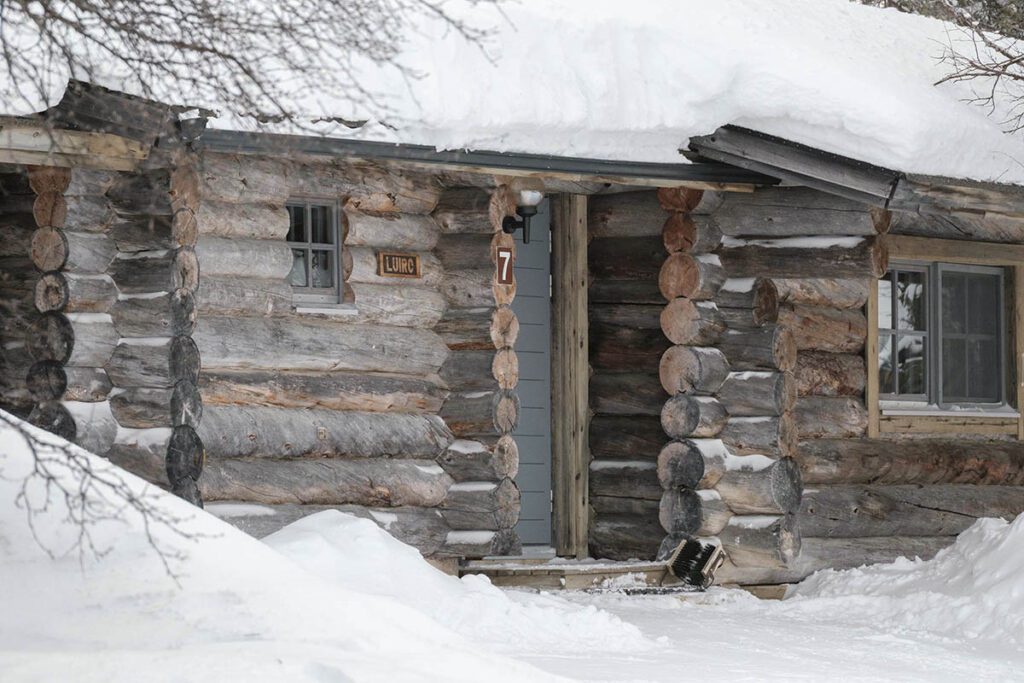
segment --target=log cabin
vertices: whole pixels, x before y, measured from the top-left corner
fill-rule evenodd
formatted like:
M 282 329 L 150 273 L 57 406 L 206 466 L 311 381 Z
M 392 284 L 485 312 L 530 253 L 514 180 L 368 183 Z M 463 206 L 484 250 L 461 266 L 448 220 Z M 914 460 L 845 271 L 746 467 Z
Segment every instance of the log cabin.
M 685 537 L 717 538 L 729 558 L 720 580 L 745 585 L 794 583 L 815 570 L 934 554 L 980 516 L 1013 517 L 1024 509 L 1024 190 L 1017 186 L 917 175 L 864 163 L 733 125 L 688 141 L 688 163 L 664 164 L 393 145 L 356 140 L 210 129 L 184 109 L 73 81 L 58 104 L 35 116 L 6 118 L 0 130 L 0 388 L 0 405 L 261 537 L 313 511 L 335 508 L 368 518 L 446 567 L 548 547 L 559 558 L 654 562 Z

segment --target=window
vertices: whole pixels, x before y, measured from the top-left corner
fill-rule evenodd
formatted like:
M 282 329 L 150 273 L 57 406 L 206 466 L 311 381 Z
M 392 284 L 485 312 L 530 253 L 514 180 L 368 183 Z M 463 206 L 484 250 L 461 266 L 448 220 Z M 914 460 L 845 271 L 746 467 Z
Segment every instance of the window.
M 878 284 L 878 359 L 879 397 L 884 400 L 928 404 L 941 408 L 967 405 L 980 407 L 1004 405 L 1007 397 L 1006 302 L 1004 269 L 984 266 L 908 262 L 895 264 Z
M 293 264 L 288 279 L 293 288 L 296 301 L 335 304 L 342 302 L 342 273 L 339 264 L 341 260 L 341 236 L 338 206 L 334 204 L 295 201 L 286 205 L 289 216 L 288 244 L 292 248 Z

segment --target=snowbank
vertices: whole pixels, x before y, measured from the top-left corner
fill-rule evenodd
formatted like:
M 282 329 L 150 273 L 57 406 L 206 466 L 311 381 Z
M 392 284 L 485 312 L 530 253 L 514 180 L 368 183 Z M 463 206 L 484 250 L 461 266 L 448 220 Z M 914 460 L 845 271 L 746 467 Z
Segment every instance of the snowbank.
M 788 604 L 797 610 L 826 613 L 841 613 L 848 617 L 872 620 L 884 631 L 896 627 L 934 632 L 954 637 L 998 641 L 1024 647 L 1024 514 L 1011 523 L 997 519 L 981 519 L 960 535 L 954 545 L 942 551 L 929 561 L 900 559 L 893 563 L 842 571 L 827 570 L 814 575 L 796 587 Z
M 593 649 L 609 652 L 644 652 L 654 647 L 654 643 L 644 638 L 636 627 L 592 606 L 580 607 L 555 596 L 526 593 L 507 593 L 493 586 L 485 577 L 469 576 L 460 579 L 444 574 L 425 562 L 417 550 L 396 540 L 371 521 L 334 511 L 325 511 L 305 518 L 265 538 L 263 542 L 311 572 L 344 588 L 395 599 L 468 638 L 501 651 L 559 652 Z
M 545 674 L 529 666 L 480 649 L 440 624 L 396 600 L 360 590 L 357 580 L 345 587 L 316 577 L 256 540 L 94 456 L 72 446 L 76 461 L 93 469 L 102 481 L 124 483 L 129 494 L 144 498 L 152 512 L 177 520 L 173 527 L 146 522 L 101 482 L 87 492 L 83 501 L 94 518 L 112 517 L 89 526 L 97 554 L 76 552 L 81 526 L 66 521 L 68 513 L 84 509 L 56 495 L 44 509 L 46 483 L 33 478 L 25 489 L 36 510 L 29 518 L 23 503 L 14 503 L 34 465 L 29 445 L 13 426 L 15 418 L 0 412 L 0 635 L 0 675 L 4 680 L 147 681 L 326 681 L 545 680 Z M 57 458 L 48 464 L 55 481 L 76 490 L 81 480 Z M 39 443 L 42 456 L 55 455 L 47 444 L 62 444 L 56 437 L 19 423 Z M 171 577 L 151 543 L 160 546 L 178 580 Z M 387 556 L 376 571 L 387 576 Z
M 452 0 L 444 8 L 476 28 L 493 30 L 481 46 L 439 22 L 422 19 L 409 33 L 397 60 L 409 71 L 373 64 L 356 64 L 362 86 L 377 96 L 374 104 L 343 80 L 319 79 L 315 88 L 303 87 L 301 76 L 280 77 L 278 84 L 296 84 L 284 106 L 312 120 L 324 117 L 372 121 L 359 133 L 337 124 L 323 124 L 317 129 L 327 134 L 433 145 L 443 149 L 476 149 L 661 162 L 683 162 L 677 151 L 690 137 L 710 133 L 723 124 L 738 124 L 829 151 L 905 172 L 1024 184 L 1024 142 L 999 131 L 1011 103 L 1002 101 L 990 118 L 984 109 L 964 102 L 986 82 L 935 84 L 950 70 L 939 58 L 951 41 L 967 48 L 967 38 L 941 21 L 861 5 L 845 0 L 634 0 L 518 0 L 497 6 Z M 224 113 L 212 127 L 253 129 L 259 126 L 219 99 L 220 93 L 182 92 L 182 84 L 166 83 L 156 97 L 177 103 L 203 104 Z M 117 89 L 133 89 L 132 77 L 104 76 L 104 63 L 93 76 Z M 12 84 L 0 85 L 7 102 L 19 101 Z

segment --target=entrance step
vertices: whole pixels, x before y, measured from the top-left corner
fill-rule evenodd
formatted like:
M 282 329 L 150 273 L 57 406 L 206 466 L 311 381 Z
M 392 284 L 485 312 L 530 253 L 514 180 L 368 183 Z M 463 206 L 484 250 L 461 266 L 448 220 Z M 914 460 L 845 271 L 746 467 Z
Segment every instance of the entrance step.
M 583 560 L 523 558 L 517 556 L 504 558 L 498 557 L 467 561 L 460 568 L 460 575 L 475 574 L 487 576 L 494 585 L 504 587 L 525 587 L 552 590 L 621 589 L 663 585 L 668 573 L 663 562 L 614 562 Z M 667 583 L 674 583 L 671 576 Z

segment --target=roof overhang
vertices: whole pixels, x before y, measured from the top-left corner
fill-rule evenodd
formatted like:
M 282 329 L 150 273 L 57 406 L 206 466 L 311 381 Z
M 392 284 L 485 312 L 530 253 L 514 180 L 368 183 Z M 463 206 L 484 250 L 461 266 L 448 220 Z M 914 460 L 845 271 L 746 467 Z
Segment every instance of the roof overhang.
M 116 134 L 66 129 L 54 127 L 42 119 L 5 117 L 0 117 L 0 164 L 55 166 L 62 167 L 83 166 L 105 170 L 126 171 L 134 170 L 149 154 L 149 146 Z
M 740 167 L 721 163 L 647 163 L 502 152 L 463 150 L 440 151 L 431 146 L 342 139 L 310 135 L 288 135 L 208 129 L 200 135 L 204 149 L 227 153 L 310 156 L 316 157 L 362 159 L 399 163 L 404 167 L 505 176 L 533 177 L 575 182 L 591 182 L 652 187 L 687 187 L 710 190 L 753 191 L 755 186 L 777 184 L 777 178 Z

